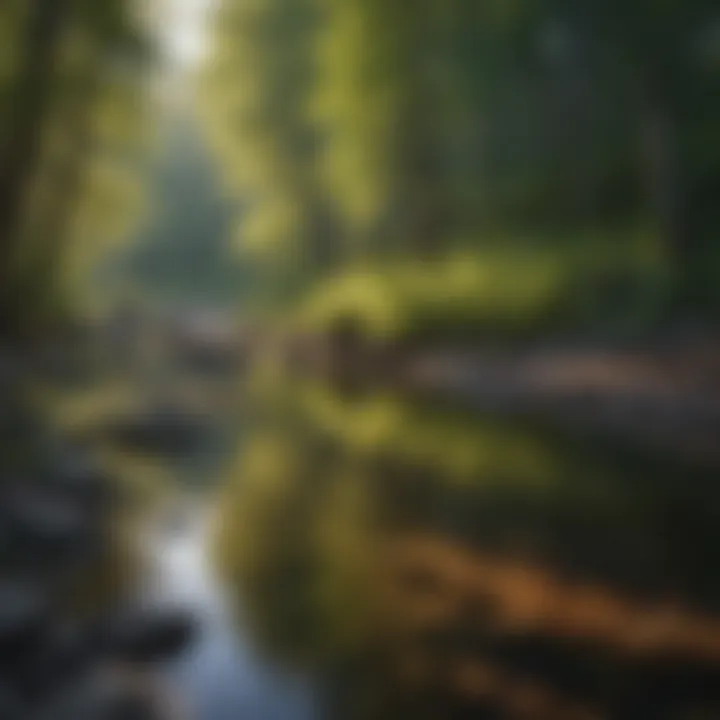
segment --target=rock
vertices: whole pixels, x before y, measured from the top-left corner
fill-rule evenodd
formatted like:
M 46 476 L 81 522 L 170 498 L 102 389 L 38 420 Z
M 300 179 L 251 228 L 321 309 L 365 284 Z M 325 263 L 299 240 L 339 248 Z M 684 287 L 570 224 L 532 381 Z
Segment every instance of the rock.
M 28 716 L 28 709 L 23 701 L 22 701 L 8 684 L 4 682 L 0 684 L 0 720 L 25 720 Z
M 44 484 L 49 492 L 63 496 L 76 502 L 88 511 L 97 511 L 106 509 L 119 500 L 119 495 L 116 485 L 111 478 L 87 460 L 68 454 L 68 456 L 54 459 L 52 468 L 45 473 L 43 478 Z
M 49 608 L 47 599 L 43 597 L 41 590 L 26 583 L 6 581 L 0 584 L 0 673 L 23 657 L 37 651 L 43 639 L 49 619 Z
M 17 387 L 23 378 L 26 364 L 16 349 L 12 349 L 6 346 L 0 346 L 0 388 L 4 391 L 11 390 Z
M 97 716 L 97 720 L 160 720 L 161 716 L 157 708 L 141 698 L 129 696 L 116 698 L 113 703 L 109 703 L 101 710 Z
M 194 452 L 205 438 L 204 424 L 201 417 L 170 407 L 161 406 L 150 411 L 126 418 L 119 418 L 110 423 L 103 434 L 112 443 L 120 447 L 148 454 L 171 455 L 181 455 Z
M 116 697 L 112 702 L 108 702 L 100 711 L 96 720 L 160 720 L 160 712 L 153 704 L 146 699 L 128 694 Z
M 166 610 L 134 609 L 112 619 L 101 632 L 101 647 L 111 658 L 131 663 L 155 663 L 172 659 L 184 651 L 191 643 L 197 631 L 197 620 L 191 612 L 180 610 Z
M 71 685 L 56 700 L 52 705 L 39 714 L 41 720 L 163 720 L 157 700 L 146 688 L 136 686 L 132 678 L 121 672 L 99 672 L 84 681 Z
M 73 502 L 60 498 L 51 497 L 31 488 L 12 493 L 5 500 L 2 516 L 6 527 L 19 544 L 19 549 L 47 551 L 53 554 L 70 546 L 77 547 L 93 539 L 95 528 L 95 519 L 83 512 L 83 509 Z
M 21 671 L 16 677 L 16 683 L 22 691 L 31 697 L 37 698 L 50 696 L 67 683 L 84 676 L 97 662 L 99 655 L 93 643 L 89 632 L 74 624 L 60 623 L 48 630 L 36 652 L 28 659 Z
M 38 446 L 45 436 L 45 429 L 36 416 L 29 412 L 25 400 L 16 393 L 8 394 L 0 387 L 0 437 L 2 445 L 1 469 L 7 472 L 16 472 L 21 467 L 23 471 L 37 463 Z

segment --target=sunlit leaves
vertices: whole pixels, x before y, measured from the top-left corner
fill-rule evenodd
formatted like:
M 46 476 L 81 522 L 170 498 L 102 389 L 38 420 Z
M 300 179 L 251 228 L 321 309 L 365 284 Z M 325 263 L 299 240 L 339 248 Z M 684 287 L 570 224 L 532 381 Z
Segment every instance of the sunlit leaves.
M 326 201 L 320 182 L 315 141 L 316 129 L 309 117 L 310 92 L 314 81 L 314 0 L 224 0 L 218 9 L 214 35 L 214 51 L 201 77 L 200 94 L 211 144 L 222 166 L 228 186 L 245 201 L 234 240 L 235 246 L 242 252 L 259 260 L 268 272 L 268 289 L 281 276 L 286 283 L 301 272 L 303 255 L 314 251 L 322 230 L 319 225 L 320 209 Z
M 302 227 L 304 208 L 298 203 L 288 198 L 277 198 L 257 205 L 249 209 L 241 227 L 238 242 L 239 249 L 252 255 L 274 259 L 275 262 L 281 262 L 294 255 L 293 246 L 297 240 L 298 228 Z

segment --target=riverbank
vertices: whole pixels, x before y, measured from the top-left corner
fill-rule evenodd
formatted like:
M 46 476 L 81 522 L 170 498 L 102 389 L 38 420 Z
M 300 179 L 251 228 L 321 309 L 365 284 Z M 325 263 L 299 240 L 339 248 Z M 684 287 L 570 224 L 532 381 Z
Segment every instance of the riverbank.
M 522 416 L 577 433 L 596 435 L 654 452 L 664 452 L 720 469 L 720 447 L 717 442 L 720 431 L 720 336 L 703 334 L 684 338 L 667 337 L 643 344 L 538 345 L 521 349 L 431 349 L 418 352 L 404 361 L 400 376 L 404 385 L 417 392 L 448 398 L 479 411 L 499 415 Z
M 144 561 L 131 538 L 128 524 L 132 501 L 121 484 L 83 448 L 78 446 L 45 419 L 21 389 L 22 367 L 17 367 L 0 377 L 3 401 L 0 411 L 0 655 L 0 717 L 21 720 L 50 717 L 65 720 L 118 717 L 171 718 L 167 703 L 178 694 L 159 679 L 163 663 L 183 652 L 195 633 L 193 613 L 182 609 L 139 604 L 132 588 L 142 579 Z
M 604 336 L 533 341 L 453 343 L 443 342 L 405 345 L 397 341 L 372 342 L 347 328 L 334 333 L 302 335 L 292 333 L 255 338 L 252 332 L 239 335 L 236 341 L 245 348 L 242 364 L 264 365 L 279 360 L 291 369 L 371 386 L 392 384 L 396 389 L 440 401 L 448 401 L 488 415 L 524 419 L 564 431 L 605 439 L 642 450 L 720 469 L 720 332 L 710 327 L 692 327 L 680 324 L 631 341 Z M 0 374 L 11 378 L 31 366 L 34 374 L 49 375 L 57 382 L 72 382 L 78 368 L 56 353 L 46 353 L 30 363 L 3 352 Z
M 614 442 L 714 468 L 720 468 L 720 447 L 716 441 L 720 433 L 720 333 L 712 331 L 667 330 L 634 342 L 604 338 L 571 338 L 521 343 L 478 342 L 462 344 L 441 343 L 407 346 L 391 342 L 376 345 L 354 335 L 299 341 L 289 350 L 290 365 L 333 377 L 342 383 L 369 385 L 387 384 L 404 392 L 428 397 L 433 401 L 447 401 L 487 415 L 517 419 Z

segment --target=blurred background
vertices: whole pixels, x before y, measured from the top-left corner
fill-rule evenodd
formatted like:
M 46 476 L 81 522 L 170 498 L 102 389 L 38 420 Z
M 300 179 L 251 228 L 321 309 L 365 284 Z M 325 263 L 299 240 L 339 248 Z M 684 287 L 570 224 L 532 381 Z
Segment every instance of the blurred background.
M 720 717 L 720 214 L 720 8 L 707 0 L 0 0 L 0 720 L 111 720 L 124 717 L 282 720 L 414 718 L 528 720 L 690 720 Z

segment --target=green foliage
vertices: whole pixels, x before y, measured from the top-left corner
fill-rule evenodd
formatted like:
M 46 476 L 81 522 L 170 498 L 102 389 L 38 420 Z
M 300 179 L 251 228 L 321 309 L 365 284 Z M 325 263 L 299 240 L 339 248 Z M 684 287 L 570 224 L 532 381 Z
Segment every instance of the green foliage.
M 513 248 L 510 241 L 495 244 L 495 249 L 457 251 L 432 262 L 400 259 L 361 266 L 334 277 L 313 291 L 298 313 L 297 322 L 308 329 L 323 332 L 348 322 L 369 340 L 405 339 L 422 341 L 480 336 L 508 337 L 525 336 L 563 329 L 572 330 L 606 316 L 615 326 L 630 329 L 654 320 L 663 309 L 667 264 L 643 241 L 645 236 L 637 233 L 625 236 L 625 243 L 608 243 L 603 236 L 578 238 L 553 247 L 546 241 L 529 241 Z
M 548 327 L 573 320 L 637 325 L 654 319 L 680 282 L 710 284 L 703 269 L 720 227 L 712 198 L 720 173 L 710 129 L 717 124 L 719 106 L 710 99 L 714 65 L 706 28 L 715 15 L 706 0 L 662 3 L 486 2 L 467 0 L 256 0 L 252 3 L 224 0 L 219 11 L 216 53 L 206 76 L 208 113 L 226 171 L 249 205 L 237 231 L 241 247 L 262 257 L 267 281 L 286 287 L 285 300 L 305 295 L 309 322 L 322 325 L 337 315 L 350 313 L 373 334 L 411 333 L 419 326 L 477 329 L 489 325 Z M 640 225 L 649 259 L 637 260 L 636 228 Z M 331 233 L 318 217 L 332 211 Z M 497 237 L 510 249 L 499 258 Z
M 353 402 L 344 401 L 320 385 L 305 387 L 298 394 L 298 402 L 315 428 L 341 445 L 349 455 L 379 457 L 390 456 L 410 466 L 440 473 L 447 484 L 461 487 L 470 483 L 489 491 L 501 486 L 507 490 L 511 488 L 543 494 L 553 490 L 563 471 L 561 460 L 547 443 L 527 432 L 501 424 L 452 412 L 433 411 L 415 406 L 394 395 L 362 397 Z
M 302 280 L 327 264 L 333 236 L 330 208 L 317 183 L 315 130 L 306 117 L 308 88 L 313 76 L 312 63 L 313 0 L 261 0 L 249 3 L 233 1 L 222 3 L 216 22 L 216 54 L 203 75 L 201 93 L 208 120 L 211 142 L 223 164 L 229 184 L 243 199 L 241 227 L 236 239 L 240 251 L 264 266 L 264 276 L 271 296 L 287 297 L 296 287 L 299 276 Z M 238 72 L 238 68 L 252 68 L 252 72 Z

